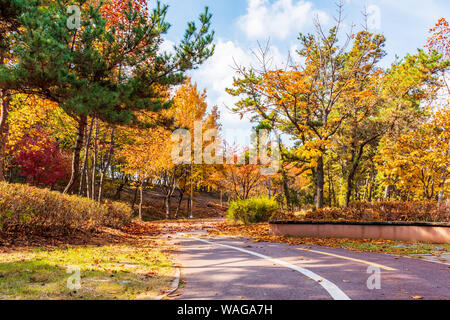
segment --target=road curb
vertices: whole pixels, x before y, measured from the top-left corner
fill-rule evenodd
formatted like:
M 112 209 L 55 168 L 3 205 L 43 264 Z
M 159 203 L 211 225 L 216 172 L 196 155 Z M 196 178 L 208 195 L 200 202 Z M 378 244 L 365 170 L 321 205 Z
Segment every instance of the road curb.
M 171 288 L 169 291 L 162 295 L 156 297 L 152 300 L 162 300 L 173 293 L 177 290 L 178 290 L 180 282 L 181 272 L 180 267 L 176 267 L 176 274 L 175 278 L 172 282 Z

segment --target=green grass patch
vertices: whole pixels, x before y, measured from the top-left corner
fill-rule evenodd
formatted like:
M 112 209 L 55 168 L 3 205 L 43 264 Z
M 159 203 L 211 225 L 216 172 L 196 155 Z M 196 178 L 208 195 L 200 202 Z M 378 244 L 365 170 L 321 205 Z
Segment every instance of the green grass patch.
M 155 297 L 170 286 L 170 283 L 173 279 L 174 269 L 167 255 L 160 251 L 151 248 L 132 246 L 105 246 L 103 247 L 77 247 L 51 250 L 43 249 L 33 249 L 17 252 L 0 254 L 0 299 L 18 299 L 22 300 L 35 299 L 105 300 L 116 299 L 134 299 Z M 76 273 L 68 273 L 68 267 L 80 268 L 80 289 L 69 289 L 68 282 L 76 283 Z
M 340 247 L 344 248 L 367 252 L 381 252 L 389 254 L 402 255 L 432 254 L 438 255 L 442 253 L 450 252 L 450 244 L 436 244 L 414 243 L 410 243 L 394 242 L 390 243 L 386 241 L 378 241 L 374 240 L 373 242 L 362 242 L 350 241 L 342 243 Z

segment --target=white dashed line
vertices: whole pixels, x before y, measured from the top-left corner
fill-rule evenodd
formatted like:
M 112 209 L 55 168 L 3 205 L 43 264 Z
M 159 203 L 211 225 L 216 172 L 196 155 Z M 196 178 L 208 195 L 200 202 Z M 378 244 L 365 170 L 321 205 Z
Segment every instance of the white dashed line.
M 227 248 L 242 252 L 264 259 L 276 264 L 289 268 L 298 272 L 315 281 L 321 285 L 329 294 L 334 300 L 351 300 L 342 290 L 333 283 L 328 280 L 309 270 L 292 264 L 282 260 L 276 259 L 254 252 L 244 249 L 237 247 L 226 245 L 197 238 L 191 238 L 198 241 L 213 245 Z

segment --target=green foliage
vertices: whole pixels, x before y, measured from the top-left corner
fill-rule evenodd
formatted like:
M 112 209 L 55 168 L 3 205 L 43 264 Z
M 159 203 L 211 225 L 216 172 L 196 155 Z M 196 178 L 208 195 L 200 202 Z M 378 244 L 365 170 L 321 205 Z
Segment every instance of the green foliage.
M 113 26 L 102 15 L 103 2 L 96 6 L 88 4 L 84 0 L 72 1 L 61 0 L 44 5 L 30 4 L 25 13 L 18 16 L 17 20 L 22 27 L 20 32 L 14 32 L 9 35 L 9 42 L 14 44 L 14 56 L 19 62 L 15 65 L 0 65 L 0 87 L 24 93 L 36 94 L 58 103 L 71 117 L 94 115 L 106 122 L 128 124 L 135 119 L 133 112 L 137 110 L 157 111 L 170 107 L 170 103 L 163 97 L 161 89 L 180 84 L 184 79 L 185 72 L 198 66 L 213 53 L 213 33 L 209 30 L 212 15 L 207 10 L 200 17 L 199 26 L 191 22 L 181 43 L 174 48 L 175 54 L 160 53 L 160 47 L 170 26 L 165 20 L 168 8 L 159 4 L 148 16 L 129 5 L 124 20 Z M 78 5 L 83 8 L 80 29 L 69 29 L 66 24 L 69 17 L 66 5 Z
M 76 230 L 93 230 L 100 226 L 119 227 L 125 225 L 131 220 L 132 210 L 126 204 L 115 202 L 109 202 L 103 204 L 84 198 L 64 194 L 46 189 L 40 189 L 21 184 L 11 184 L 4 182 L 0 182 L 0 231 L 15 231 L 61 233 L 66 234 Z
M 240 221 L 246 224 L 252 223 L 265 222 L 267 221 L 277 212 L 279 208 L 278 204 L 275 200 L 264 197 L 257 197 L 244 200 L 231 201 L 228 211 L 228 218 L 232 219 L 236 221 Z

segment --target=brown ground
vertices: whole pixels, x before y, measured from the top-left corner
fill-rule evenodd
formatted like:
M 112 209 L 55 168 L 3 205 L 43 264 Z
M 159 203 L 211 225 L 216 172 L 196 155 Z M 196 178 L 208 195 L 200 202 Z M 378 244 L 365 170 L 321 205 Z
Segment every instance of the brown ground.
M 194 194 L 194 210 L 193 214 L 195 218 L 213 218 L 224 217 L 226 213 L 226 203 L 224 202 L 222 207 L 220 204 L 220 199 L 219 194 L 199 192 Z M 147 189 L 144 191 L 143 212 L 143 220 L 146 221 L 160 220 L 165 219 L 164 194 L 159 188 L 156 187 L 152 189 Z M 131 204 L 133 201 L 135 190 L 133 189 L 125 189 L 121 194 L 121 201 L 125 201 Z M 187 201 L 189 197 L 186 193 L 182 201 L 178 218 L 188 218 L 189 214 L 187 211 Z M 179 193 L 176 191 L 171 201 L 171 213 L 172 217 L 175 215 L 179 200 Z M 139 198 L 137 201 L 134 209 L 137 210 Z
M 164 197 L 162 192 L 157 188 L 144 190 L 143 221 L 151 221 L 151 223 L 142 222 L 135 220 L 129 225 L 119 230 L 108 228 L 102 228 L 94 232 L 86 232 L 80 231 L 65 235 L 39 234 L 31 234 L 26 231 L 16 232 L 10 233 L 0 232 L 0 252 L 7 252 L 13 249 L 18 249 L 30 247 L 39 247 L 52 248 L 68 246 L 85 246 L 89 245 L 100 246 L 114 244 L 135 243 L 154 239 L 164 232 L 175 232 L 191 228 L 202 229 L 205 224 L 201 224 L 196 220 L 165 221 Z M 212 219 L 222 217 L 226 215 L 226 204 L 220 205 L 220 199 L 218 194 L 200 193 L 196 193 L 194 199 L 194 218 L 199 219 Z M 126 202 L 131 205 L 134 197 L 134 189 L 126 189 L 122 192 L 120 201 Z M 186 207 L 188 196 L 185 195 L 180 208 L 179 219 L 184 219 L 188 217 Z M 174 215 L 178 204 L 178 193 L 177 191 L 172 199 L 171 208 L 172 217 Z M 135 208 L 137 211 L 137 204 Z

